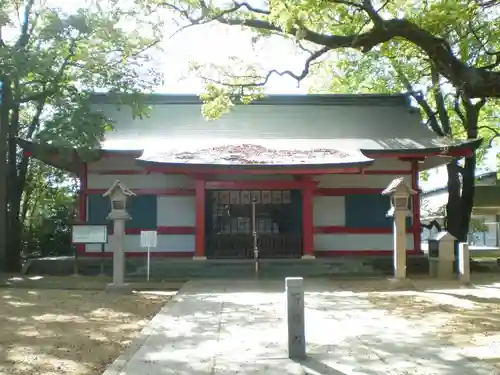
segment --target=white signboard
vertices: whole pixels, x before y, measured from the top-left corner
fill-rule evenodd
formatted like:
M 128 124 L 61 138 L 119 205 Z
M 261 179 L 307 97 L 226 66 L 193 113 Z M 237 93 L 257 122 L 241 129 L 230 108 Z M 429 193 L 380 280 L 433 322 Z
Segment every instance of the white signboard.
M 140 234 L 140 246 L 143 248 L 156 248 L 157 246 L 157 231 L 141 231 Z
M 73 225 L 72 230 L 72 243 L 77 244 L 104 244 L 108 242 L 107 225 Z

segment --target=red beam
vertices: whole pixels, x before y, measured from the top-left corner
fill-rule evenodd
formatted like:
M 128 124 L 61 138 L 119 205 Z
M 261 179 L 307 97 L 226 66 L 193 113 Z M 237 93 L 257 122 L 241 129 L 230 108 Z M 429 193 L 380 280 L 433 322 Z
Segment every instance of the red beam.
M 385 189 L 381 188 L 318 188 L 314 191 L 314 195 L 319 196 L 342 196 L 354 194 L 380 194 Z
M 316 186 L 317 183 L 311 180 L 293 181 L 283 181 L 272 180 L 268 181 L 206 181 L 206 189 L 210 190 L 217 189 L 233 189 L 237 190 L 252 189 L 267 189 L 271 190 L 276 189 L 301 189 L 305 188 L 309 186 L 312 187 Z
M 151 189 L 145 188 L 143 189 L 133 189 L 133 192 L 138 195 L 148 195 L 169 196 L 195 196 L 195 189 L 185 188 L 173 188 Z M 84 192 L 85 195 L 96 194 L 104 194 L 108 189 L 86 189 Z
M 190 251 L 151 251 L 151 258 L 169 258 L 167 257 L 176 258 L 192 258 L 194 252 Z M 88 258 L 100 258 L 102 255 L 105 258 L 112 258 L 113 253 L 109 251 L 105 251 L 101 256 L 101 252 L 84 252 L 81 256 Z M 142 258 L 147 256 L 147 251 L 133 251 L 131 252 L 125 252 L 126 258 Z
M 146 167 L 143 169 L 128 169 L 118 170 L 114 169 L 104 170 L 93 170 L 89 171 L 90 174 L 107 175 L 131 175 L 154 174 L 162 174 L 211 175 L 298 175 L 314 175 L 337 174 L 354 174 L 377 175 L 409 175 L 413 172 L 409 169 L 395 170 L 363 170 L 359 168 L 316 169 L 308 168 L 280 169 L 228 169 L 220 170 L 197 168 L 191 168 L 189 166 L 182 168 L 152 168 Z
M 280 168 L 274 167 L 259 166 L 249 170 L 248 166 L 242 166 L 245 168 L 238 168 L 238 166 L 233 166 L 222 169 L 215 169 L 207 167 L 195 167 L 187 165 L 180 167 L 170 167 L 166 166 L 158 167 L 152 167 L 144 166 L 144 168 L 147 172 L 156 173 L 200 174 L 209 175 L 290 175 L 294 174 L 301 175 L 313 175 L 336 174 L 357 174 L 361 173 L 361 168 L 358 167 L 354 168 L 312 168 L 306 165 L 303 167 L 298 166 L 293 168 L 281 167 Z
M 405 169 L 401 170 L 365 170 L 363 174 L 368 175 L 390 175 L 394 176 L 401 175 L 411 175 L 412 171 L 410 170 Z
M 159 226 L 156 228 L 125 228 L 125 234 L 130 235 L 140 235 L 140 231 L 145 231 L 156 230 L 158 235 L 193 235 L 197 232 L 194 226 Z M 108 234 L 111 235 L 113 234 L 113 227 L 108 229 Z
M 314 229 L 314 233 L 319 234 L 393 234 L 393 228 L 391 227 L 383 228 L 385 227 L 379 228 L 353 228 L 342 226 L 315 226 Z M 407 233 L 414 233 L 414 229 L 410 227 L 405 229 Z
M 417 152 L 413 153 L 399 152 L 367 152 L 363 154 L 367 157 L 375 159 L 388 158 L 404 158 L 408 159 L 411 158 L 420 159 L 424 157 L 433 156 L 439 156 L 462 157 L 471 156 L 474 151 L 470 148 L 461 148 L 457 149 L 453 149 L 446 153 L 440 151 L 428 152 Z
M 205 249 L 206 245 L 205 236 L 205 209 L 206 191 L 205 187 L 207 182 L 202 178 L 198 177 L 195 182 L 196 186 L 196 191 L 195 204 L 196 214 L 195 223 L 196 227 L 195 242 L 195 257 L 205 257 Z
M 322 234 L 389 234 L 393 233 L 392 228 L 351 228 L 343 226 L 311 226 L 311 233 Z M 125 233 L 128 235 L 139 235 L 141 231 L 156 230 L 159 235 L 195 235 L 197 231 L 195 226 L 159 226 L 155 229 L 147 228 L 126 228 Z M 415 228 L 413 227 L 407 228 L 407 233 L 415 233 Z M 113 233 L 112 229 L 111 227 L 109 234 Z M 308 246 L 309 250 L 314 246 Z M 302 224 L 308 224 L 307 222 Z M 304 214 L 303 219 L 304 221 Z

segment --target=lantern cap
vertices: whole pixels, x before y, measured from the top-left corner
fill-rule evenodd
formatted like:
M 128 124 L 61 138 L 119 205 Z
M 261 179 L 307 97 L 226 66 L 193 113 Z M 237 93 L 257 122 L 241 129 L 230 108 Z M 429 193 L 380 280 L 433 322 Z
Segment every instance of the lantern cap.
M 103 197 L 107 197 L 109 196 L 111 197 L 114 193 L 119 192 L 126 196 L 136 196 L 136 194 L 129 189 L 122 183 L 118 180 L 116 180 L 113 184 L 103 195 Z
M 417 191 L 413 189 L 405 182 L 404 177 L 398 177 L 394 179 L 393 179 L 387 187 L 383 190 L 381 194 L 384 195 L 391 195 L 389 196 L 398 195 L 404 195 L 409 196 L 414 195 L 418 192 Z

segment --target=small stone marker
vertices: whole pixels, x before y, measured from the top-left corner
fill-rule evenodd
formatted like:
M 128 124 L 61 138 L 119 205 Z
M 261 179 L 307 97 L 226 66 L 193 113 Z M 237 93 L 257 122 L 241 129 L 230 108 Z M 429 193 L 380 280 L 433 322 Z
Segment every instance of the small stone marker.
M 305 329 L 304 298 L 304 293 L 303 278 L 299 277 L 287 277 L 285 280 L 286 288 L 287 318 L 288 340 L 288 354 L 289 358 L 298 359 L 306 357 Z
M 469 247 L 467 243 L 460 243 L 458 253 L 458 262 L 459 280 L 464 283 L 470 283 L 470 252 Z

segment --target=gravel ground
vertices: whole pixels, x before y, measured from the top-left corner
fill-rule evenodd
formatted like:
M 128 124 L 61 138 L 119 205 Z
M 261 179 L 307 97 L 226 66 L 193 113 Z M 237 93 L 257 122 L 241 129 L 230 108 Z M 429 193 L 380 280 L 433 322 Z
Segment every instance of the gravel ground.
M 141 330 L 175 292 L 140 292 L 129 295 L 114 295 L 101 291 L 13 288 L 1 288 L 0 293 L 0 375 L 16 375 L 20 374 L 43 375 L 69 374 L 74 375 L 100 375 L 112 361 L 113 362 L 138 335 Z

